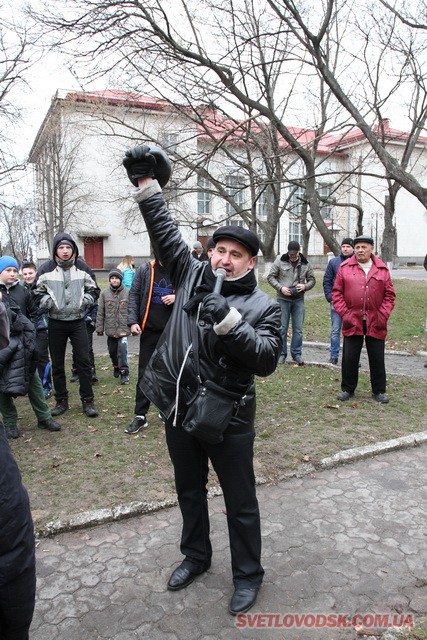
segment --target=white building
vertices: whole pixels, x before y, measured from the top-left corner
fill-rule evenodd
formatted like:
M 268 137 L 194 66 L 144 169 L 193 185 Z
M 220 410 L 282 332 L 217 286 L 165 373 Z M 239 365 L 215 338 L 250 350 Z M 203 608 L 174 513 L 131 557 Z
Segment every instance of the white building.
M 129 196 L 132 188 L 121 165 L 125 149 L 146 141 L 156 141 L 172 156 L 178 148 L 180 156 L 193 159 L 193 165 L 210 153 L 221 133 L 221 127 L 207 136 L 186 112 L 157 99 L 121 91 L 87 92 L 57 91 L 29 153 L 35 169 L 35 184 L 38 213 L 38 260 L 49 258 L 52 237 L 56 231 L 64 229 L 77 239 L 82 257 L 95 269 L 109 268 L 119 262 L 124 255 L 133 255 L 137 264 L 150 256 L 149 239 L 137 207 Z M 364 208 L 364 232 L 372 234 L 379 248 L 383 227 L 383 204 L 387 191 L 385 181 L 375 177 L 385 174 L 359 129 L 343 137 L 326 135 L 318 148 L 318 161 L 323 163 L 317 189 L 321 196 L 330 197 L 322 207 L 322 216 L 338 240 L 355 233 L 357 226 L 357 211 L 350 203 L 357 203 Z M 188 172 L 178 162 L 165 194 L 170 210 L 190 247 L 197 238 L 204 242 L 220 223 L 243 224 L 242 219 L 235 215 L 229 202 L 209 189 L 209 182 L 202 172 Z M 423 259 L 427 250 L 427 212 L 413 196 L 401 189 L 397 198 L 397 255 L 405 260 Z M 238 154 L 246 151 L 241 139 L 228 137 L 227 149 L 220 145 L 209 163 L 210 174 L 218 177 L 228 195 L 242 207 L 251 199 L 251 184 L 239 174 Z M 295 184 L 288 192 L 292 194 L 278 225 L 274 249 L 283 254 L 290 239 L 301 240 L 301 217 L 304 188 Z M 312 228 L 307 252 L 313 262 L 324 264 L 329 250 L 317 230 Z M 427 155 L 424 138 L 419 144 L 410 170 L 423 184 L 426 174 Z M 388 149 L 399 155 L 406 134 L 390 130 Z M 294 154 L 286 179 L 296 181 L 303 176 L 301 163 Z M 365 173 L 358 178 L 342 176 L 358 163 L 361 157 Z M 268 201 L 261 195 L 256 205 L 258 221 L 264 220 Z M 294 129 L 304 144 L 310 144 L 314 132 Z M 340 187 L 335 187 L 340 176 Z M 254 164 L 260 163 L 255 155 Z M 233 155 L 227 153 L 233 147 Z

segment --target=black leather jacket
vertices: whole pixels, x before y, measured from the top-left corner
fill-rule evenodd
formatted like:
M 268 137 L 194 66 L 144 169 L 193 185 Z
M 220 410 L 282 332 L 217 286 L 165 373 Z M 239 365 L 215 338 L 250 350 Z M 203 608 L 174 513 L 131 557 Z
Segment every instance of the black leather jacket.
M 195 260 L 170 216 L 157 183 L 153 181 L 148 188 L 140 190 L 135 195 L 147 227 L 155 254 L 168 269 L 176 292 L 176 298 L 172 315 L 157 345 L 157 349 L 145 371 L 142 386 L 146 395 L 159 409 L 165 418 L 174 417 L 175 424 L 181 424 L 188 406 L 198 390 L 192 347 L 192 328 L 196 321 L 197 309 L 189 315 L 182 308 L 194 294 L 194 288 L 201 283 L 207 263 Z M 255 385 L 254 376 L 268 376 L 275 371 L 281 348 L 280 328 L 281 324 L 280 308 L 276 302 L 257 288 L 251 294 L 227 296 L 229 306 L 235 308 L 242 316 L 239 322 L 225 335 L 217 335 L 212 328 L 212 324 L 204 319 L 198 319 L 199 360 L 202 382 L 209 379 L 227 388 L 246 396 L 246 403 L 232 420 L 226 432 L 240 433 L 253 430 L 255 411 Z

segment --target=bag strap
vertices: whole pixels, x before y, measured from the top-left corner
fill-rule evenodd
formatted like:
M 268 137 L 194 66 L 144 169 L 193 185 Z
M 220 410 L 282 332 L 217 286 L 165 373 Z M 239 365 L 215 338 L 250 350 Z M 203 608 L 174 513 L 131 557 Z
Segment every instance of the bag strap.
M 199 353 L 198 325 L 198 324 L 202 302 L 200 302 L 197 308 L 194 321 L 192 327 L 192 346 L 193 350 L 195 371 L 198 382 L 202 384 L 200 372 Z

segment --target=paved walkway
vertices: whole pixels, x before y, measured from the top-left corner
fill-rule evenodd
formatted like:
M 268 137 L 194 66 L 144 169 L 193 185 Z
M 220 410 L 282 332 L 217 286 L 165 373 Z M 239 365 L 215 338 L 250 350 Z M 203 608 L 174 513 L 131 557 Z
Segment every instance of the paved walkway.
M 214 555 L 211 569 L 184 591 L 173 593 L 166 591 L 167 578 L 179 560 L 180 513 L 176 507 L 118 522 L 40 540 L 37 548 L 38 596 L 30 640 L 143 640 L 239 640 L 349 640 L 357 637 L 353 625 L 344 621 L 353 616 L 370 631 L 380 623 L 372 614 L 379 614 L 383 625 L 408 621 L 409 614 L 417 619 L 427 612 L 427 445 L 386 454 L 259 489 L 263 528 L 263 560 L 267 575 L 255 608 L 245 617 L 237 621 L 228 614 L 227 607 L 232 591 L 227 531 L 222 496 L 210 499 Z M 388 371 L 426 378 L 425 357 L 390 355 L 386 357 Z M 304 358 L 311 362 L 327 362 L 327 346 L 304 345 Z M 326 615 L 332 627 L 325 627 Z

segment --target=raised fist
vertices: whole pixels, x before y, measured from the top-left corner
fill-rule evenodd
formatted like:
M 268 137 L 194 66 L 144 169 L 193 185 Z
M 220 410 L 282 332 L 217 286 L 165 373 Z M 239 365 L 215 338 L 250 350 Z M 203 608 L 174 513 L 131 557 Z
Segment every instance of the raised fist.
M 171 164 L 169 158 L 163 150 L 156 146 L 144 144 L 145 145 L 137 145 L 127 151 L 123 160 L 123 164 L 126 169 L 129 179 L 134 186 L 138 187 L 138 178 L 147 177 L 156 178 L 162 188 L 167 184 L 171 175 Z

